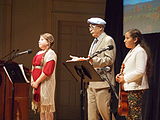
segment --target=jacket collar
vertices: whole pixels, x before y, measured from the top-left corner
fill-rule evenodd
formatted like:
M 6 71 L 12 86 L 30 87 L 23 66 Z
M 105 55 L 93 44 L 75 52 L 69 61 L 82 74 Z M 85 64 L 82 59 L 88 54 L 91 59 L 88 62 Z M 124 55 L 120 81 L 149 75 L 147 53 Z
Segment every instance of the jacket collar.
M 124 60 L 123 63 L 125 63 L 135 50 L 140 47 L 140 44 L 137 45 L 137 46 L 129 51 Z

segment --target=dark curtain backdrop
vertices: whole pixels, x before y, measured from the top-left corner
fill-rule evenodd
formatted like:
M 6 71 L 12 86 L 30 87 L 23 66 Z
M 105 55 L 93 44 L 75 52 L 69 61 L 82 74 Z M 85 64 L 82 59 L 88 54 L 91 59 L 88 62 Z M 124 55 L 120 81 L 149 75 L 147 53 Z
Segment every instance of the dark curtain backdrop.
M 160 33 L 152 33 L 150 34 L 144 34 L 145 41 L 147 42 L 151 50 L 153 61 L 153 68 L 152 77 L 151 77 L 149 82 L 150 84 L 150 89 L 146 91 L 144 98 L 144 103 L 143 116 L 144 120 L 160 120 L 160 68 L 160 52 L 159 54 L 160 48 Z M 115 70 L 116 74 L 119 73 L 120 67 L 123 60 L 125 56 L 128 51 L 129 50 L 125 48 L 123 40 L 124 40 L 123 31 L 123 0 L 106 0 L 106 12 L 105 19 L 107 23 L 106 28 L 105 30 L 107 34 L 111 35 L 114 39 L 116 44 L 117 50 L 116 60 L 115 65 Z M 125 118 L 118 116 L 116 112 L 117 104 L 114 104 L 118 102 L 114 99 L 113 98 L 113 102 L 114 105 L 112 109 L 115 115 L 117 120 L 125 120 Z M 118 93 L 118 83 L 116 86 L 116 87 Z M 143 23 L 142 21 L 139 22 Z

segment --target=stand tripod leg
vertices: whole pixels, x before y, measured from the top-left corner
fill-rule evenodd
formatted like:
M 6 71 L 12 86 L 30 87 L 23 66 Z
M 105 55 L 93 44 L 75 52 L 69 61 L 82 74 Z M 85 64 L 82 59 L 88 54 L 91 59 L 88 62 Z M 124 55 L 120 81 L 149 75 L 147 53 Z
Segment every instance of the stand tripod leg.
M 14 120 L 14 99 L 15 87 L 13 82 L 12 91 L 12 109 L 11 116 L 11 120 Z
M 84 90 L 83 79 L 81 77 L 81 84 L 80 95 L 81 109 L 81 120 L 84 120 Z
M 4 96 L 3 100 L 4 98 L 3 111 L 3 120 L 7 119 L 5 118 L 6 108 L 6 75 L 4 75 Z
M 110 110 L 110 120 L 112 120 L 112 112 Z

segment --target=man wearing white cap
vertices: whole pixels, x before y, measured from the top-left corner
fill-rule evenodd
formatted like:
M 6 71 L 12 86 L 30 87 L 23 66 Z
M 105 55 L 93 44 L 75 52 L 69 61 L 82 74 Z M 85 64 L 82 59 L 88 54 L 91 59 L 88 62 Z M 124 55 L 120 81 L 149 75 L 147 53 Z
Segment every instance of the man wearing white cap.
M 113 49 L 104 51 L 99 54 L 91 59 L 90 62 L 98 73 L 99 73 L 101 77 L 104 81 L 96 82 L 90 82 L 87 90 L 88 100 L 88 120 L 98 120 L 100 117 L 101 116 L 103 120 L 110 120 L 110 101 L 111 97 L 110 88 L 109 84 L 105 81 L 108 77 L 108 80 L 114 85 L 115 80 L 114 79 L 114 63 L 116 54 L 116 50 L 115 43 L 112 37 L 111 37 L 104 32 L 104 30 L 106 23 L 103 19 L 99 18 L 91 18 L 86 21 L 89 23 L 89 30 L 94 39 L 91 45 L 89 52 L 89 57 L 93 56 L 94 53 L 108 47 L 109 46 L 113 46 Z M 104 67 L 108 66 L 111 68 L 110 71 L 105 71 Z
M 89 30 L 94 39 L 92 43 L 89 51 L 88 58 L 72 56 L 70 55 L 73 61 L 84 60 L 89 60 L 91 64 L 92 64 L 94 68 L 100 75 L 102 79 L 102 81 L 98 82 L 90 82 L 88 88 L 87 87 L 88 103 L 88 120 L 99 120 L 101 115 L 103 120 L 110 120 L 110 100 L 111 98 L 110 87 L 107 81 L 108 79 L 113 86 L 115 82 L 114 77 L 115 79 L 114 72 L 114 64 L 116 52 L 115 42 L 114 42 L 113 38 L 108 35 L 104 32 L 104 30 L 106 23 L 103 19 L 99 18 L 91 18 L 86 21 L 89 23 Z M 97 55 L 98 56 L 93 57 L 95 53 L 101 51 L 102 49 L 105 50 Z M 110 68 L 110 70 L 106 69 L 104 69 L 108 67 Z M 105 49 L 108 48 L 111 50 L 109 50 Z M 111 47 L 109 48 L 109 46 L 113 46 Z

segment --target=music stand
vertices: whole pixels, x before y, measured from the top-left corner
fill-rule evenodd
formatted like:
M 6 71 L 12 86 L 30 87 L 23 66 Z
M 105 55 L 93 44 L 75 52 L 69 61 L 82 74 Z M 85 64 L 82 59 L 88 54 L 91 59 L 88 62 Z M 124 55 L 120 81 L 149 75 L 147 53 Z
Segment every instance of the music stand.
M 87 61 L 71 61 L 67 62 L 63 63 L 63 64 L 72 75 L 78 82 L 79 80 L 81 85 L 80 90 L 80 94 L 81 110 L 81 120 L 84 120 L 84 97 L 83 99 L 84 95 L 85 87 L 84 88 L 83 82 L 95 82 L 102 81 L 101 77 L 99 75 L 95 70 L 91 64 Z
M 14 84 L 17 83 L 29 83 L 29 81 L 28 81 L 22 68 L 23 67 L 17 64 L 18 63 L 10 62 L 5 62 L 3 67 L 8 77 L 12 84 L 12 109 L 11 116 L 11 120 L 14 120 L 14 100 L 15 88 Z

